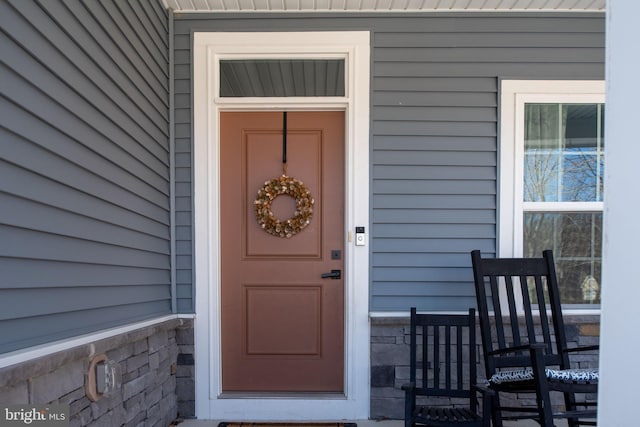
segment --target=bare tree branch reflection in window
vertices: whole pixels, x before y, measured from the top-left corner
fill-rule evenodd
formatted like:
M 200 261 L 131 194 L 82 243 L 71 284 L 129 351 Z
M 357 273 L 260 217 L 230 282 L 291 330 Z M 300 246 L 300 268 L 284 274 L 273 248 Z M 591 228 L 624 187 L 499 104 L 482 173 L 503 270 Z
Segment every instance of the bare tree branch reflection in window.
M 524 202 L 587 202 L 602 201 L 604 163 L 603 148 L 603 104 L 526 104 L 525 111 Z M 563 302 L 569 304 L 599 304 L 599 290 L 594 292 L 595 286 L 589 287 L 589 292 L 583 292 L 584 284 L 600 283 L 602 235 L 602 212 L 575 212 L 564 210 L 547 209 L 543 211 L 524 211 L 524 256 L 540 256 L 543 249 L 553 249 L 557 264 L 558 277 L 562 290 Z

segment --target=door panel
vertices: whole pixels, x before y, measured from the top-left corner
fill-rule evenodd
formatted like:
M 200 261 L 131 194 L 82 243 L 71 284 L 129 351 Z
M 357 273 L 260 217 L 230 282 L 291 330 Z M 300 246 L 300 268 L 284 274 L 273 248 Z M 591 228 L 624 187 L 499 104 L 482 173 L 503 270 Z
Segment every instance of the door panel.
M 344 251 L 344 112 L 288 112 L 287 151 L 287 175 L 302 181 L 310 190 L 315 202 L 310 224 L 299 233 L 289 238 L 272 236 L 261 229 L 256 220 L 253 203 L 264 182 L 282 175 L 282 112 L 226 112 L 221 114 L 221 244 L 222 387 L 224 391 L 267 392 L 343 392 L 344 377 L 344 280 L 322 279 L 321 275 L 334 269 L 343 270 L 343 260 L 331 258 L 331 250 Z M 273 200 L 272 210 L 279 220 L 292 216 L 295 206 L 290 196 L 282 195 Z
M 246 141 L 245 152 L 248 166 L 246 172 L 246 191 L 249 196 L 249 209 L 245 209 L 247 227 L 243 230 L 246 234 L 245 257 L 272 257 L 287 256 L 299 258 L 304 257 L 320 259 L 321 228 L 317 216 L 321 213 L 322 201 L 317 195 L 322 191 L 322 152 L 322 131 L 318 129 L 308 130 L 298 130 L 290 129 L 296 114 L 288 112 L 287 165 L 288 175 L 300 180 L 310 189 L 317 189 L 311 192 L 315 200 L 313 220 L 302 232 L 289 239 L 284 239 L 272 236 L 262 231 L 256 220 L 252 204 L 258 189 L 262 187 L 266 181 L 282 174 L 282 113 L 276 113 L 274 123 L 280 129 L 274 134 L 267 134 L 261 129 L 245 129 L 244 136 Z M 289 218 L 296 205 L 291 197 L 281 196 L 274 200 L 273 212 L 280 219 Z

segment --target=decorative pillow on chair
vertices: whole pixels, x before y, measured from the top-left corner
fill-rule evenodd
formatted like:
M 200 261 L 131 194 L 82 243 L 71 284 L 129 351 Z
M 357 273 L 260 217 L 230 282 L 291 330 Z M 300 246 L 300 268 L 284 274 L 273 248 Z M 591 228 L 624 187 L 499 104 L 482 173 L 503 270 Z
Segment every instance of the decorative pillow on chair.
M 597 368 L 591 369 L 573 369 L 561 370 L 546 368 L 545 370 L 546 378 L 550 381 L 555 381 L 567 383 L 576 383 L 585 384 L 598 382 L 599 374 Z M 532 368 L 524 368 L 526 369 L 509 370 L 497 372 L 489 380 L 489 384 L 502 384 L 511 382 L 530 381 L 534 379 Z

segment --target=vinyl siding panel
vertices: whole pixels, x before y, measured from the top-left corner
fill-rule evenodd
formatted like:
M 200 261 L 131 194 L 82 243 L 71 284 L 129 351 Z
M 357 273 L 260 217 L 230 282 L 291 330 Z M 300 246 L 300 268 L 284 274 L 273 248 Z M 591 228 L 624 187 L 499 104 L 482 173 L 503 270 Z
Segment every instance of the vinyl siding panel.
M 0 353 L 168 314 L 172 311 L 170 251 L 168 37 L 166 12 L 156 2 L 91 2 L 76 0 L 54 0 L 43 2 L 11 0 L 0 2 L 0 42 L 2 46 L 0 113 L 0 313 Z
M 195 295 L 192 274 L 193 259 L 192 255 L 193 249 L 192 204 L 193 200 L 192 171 L 192 149 L 191 126 L 192 121 L 191 74 L 190 35 L 174 36 L 174 72 L 176 76 L 174 80 L 174 87 L 175 153 L 175 202 L 176 218 L 189 218 L 176 226 L 176 297 L 178 313 L 195 313 Z
M 78 310 L 71 312 L 60 312 L 50 315 L 16 319 L 3 321 L 3 339 L 12 342 L 11 348 L 23 348 L 57 340 L 80 335 L 112 327 L 119 323 L 114 323 L 114 319 L 125 319 L 129 322 L 140 321 L 151 318 L 169 310 L 169 304 L 166 300 L 156 301 L 121 303 L 117 305 Z M 33 331 L 26 334 L 25 331 Z
M 338 14 L 246 14 L 178 14 L 175 18 L 175 73 L 177 134 L 181 148 L 176 163 L 185 169 L 177 188 L 180 210 L 191 215 L 192 184 L 186 178 L 191 166 L 191 31 L 290 31 L 369 30 L 372 38 L 371 99 L 371 216 L 369 248 L 371 256 L 370 311 L 405 311 L 413 304 L 424 310 L 463 310 L 475 305 L 469 251 L 476 248 L 490 254 L 496 252 L 498 121 L 498 90 L 500 78 L 537 79 L 604 79 L 604 14 L 530 13 Z M 179 272 L 179 295 L 191 295 L 191 225 L 184 224 L 177 232 L 181 236 L 180 255 L 184 260 Z

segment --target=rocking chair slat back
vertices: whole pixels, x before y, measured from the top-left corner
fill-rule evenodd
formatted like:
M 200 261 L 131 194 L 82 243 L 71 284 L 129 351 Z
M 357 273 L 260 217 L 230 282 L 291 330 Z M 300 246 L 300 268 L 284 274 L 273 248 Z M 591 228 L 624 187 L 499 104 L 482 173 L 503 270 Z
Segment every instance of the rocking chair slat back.
M 475 309 L 470 309 L 468 315 L 456 314 L 451 315 L 431 314 L 418 314 L 415 307 L 411 309 L 410 344 L 410 382 L 402 387 L 405 392 L 405 427 L 449 427 L 454 426 L 489 427 L 490 419 L 478 413 L 477 395 L 482 393 L 482 414 L 490 414 L 491 397 L 484 398 L 484 393 L 492 393 L 485 387 L 478 387 L 476 383 L 476 353 L 477 355 Z
M 469 388 L 475 386 L 476 376 L 476 350 L 475 327 L 470 326 L 470 317 L 465 315 L 449 315 L 417 314 L 414 307 L 411 311 L 412 320 L 411 329 L 410 354 L 410 382 L 420 384 L 417 395 L 468 397 L 472 394 Z M 412 366 L 420 366 L 420 372 Z M 475 325 L 475 319 L 471 318 L 473 325 Z M 421 379 L 416 380 L 421 372 Z M 420 341 L 421 348 L 417 347 Z M 469 341 L 464 341 L 467 336 Z M 470 353 L 467 357 L 465 352 Z
M 485 350 L 485 365 L 489 376 L 496 372 L 497 368 L 520 365 L 530 357 L 523 352 L 517 353 L 512 358 L 492 357 L 495 353 L 506 348 L 517 347 L 541 342 L 546 345 L 545 362 L 547 366 L 562 366 L 565 355 L 562 346 L 565 341 L 562 316 L 554 316 L 553 313 L 561 313 L 552 255 L 546 251 L 542 258 L 522 259 L 512 258 L 504 259 L 481 259 L 479 251 L 472 251 L 472 258 L 476 280 L 476 286 L 483 344 Z M 504 271 L 509 271 L 511 275 L 505 275 Z M 488 337 L 488 331 L 494 332 Z
M 496 393 L 491 400 L 494 426 L 502 427 L 503 411 L 512 419 L 534 418 L 543 426 L 553 426 L 553 418 L 567 418 L 570 426 L 593 425 L 597 402 L 593 402 L 589 396 L 597 393 L 598 371 L 571 369 L 560 301 L 560 297 L 552 251 L 544 251 L 541 258 L 482 258 L 479 250 L 475 250 L 471 253 L 486 373 L 490 389 Z M 526 404 L 518 406 L 500 405 L 500 395 L 505 394 L 531 393 L 535 395 L 535 407 Z M 558 412 L 554 410 L 550 397 L 550 391 L 563 393 L 566 410 Z M 596 350 L 588 347 L 574 348 L 570 352 Z M 576 393 L 585 395 L 586 399 L 576 400 Z

